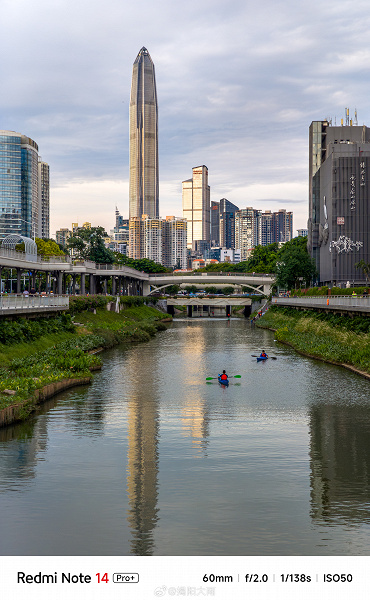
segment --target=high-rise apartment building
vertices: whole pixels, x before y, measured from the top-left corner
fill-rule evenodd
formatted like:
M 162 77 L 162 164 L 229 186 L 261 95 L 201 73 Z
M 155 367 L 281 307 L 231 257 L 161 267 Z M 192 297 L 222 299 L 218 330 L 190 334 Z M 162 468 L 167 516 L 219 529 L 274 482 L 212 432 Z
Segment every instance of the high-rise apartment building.
M 10 233 L 32 238 L 42 233 L 42 206 L 40 198 L 40 186 L 44 191 L 44 198 L 48 197 L 48 176 L 40 182 L 38 162 L 38 146 L 31 138 L 12 131 L 0 130 L 0 240 Z
M 141 238 L 142 257 L 152 260 L 157 263 L 162 264 L 162 218 L 152 218 L 148 215 L 143 215 L 141 222 L 142 223 Z
M 256 213 L 257 211 L 251 207 L 248 207 L 235 212 L 235 247 L 240 250 L 241 261 L 244 261 L 248 259 L 252 250 L 259 243 L 255 243 L 257 223 Z
M 129 116 L 130 132 L 130 161 L 129 184 L 129 218 L 137 217 L 141 218 L 144 213 L 151 218 L 157 218 L 159 214 L 158 136 L 158 111 L 155 72 L 154 65 L 147 49 L 143 46 L 137 56 L 133 66 Z
M 210 240 L 210 188 L 208 184 L 208 168 L 204 165 L 192 168 L 193 178 L 182 182 L 182 194 L 183 216 L 187 221 L 187 247 L 190 249 L 194 240 Z
M 280 211 L 274 212 L 267 210 L 261 214 L 261 240 L 260 244 L 264 246 L 274 243 L 282 244 L 292 239 L 293 235 L 293 213 L 282 209 L 278 210 Z
M 347 109 L 345 124 L 334 126 L 327 120 L 312 122 L 309 129 L 309 208 L 308 231 L 308 248 L 316 264 L 319 283 L 343 285 L 347 283 L 365 283 L 364 273 L 354 265 L 362 260 L 366 263 L 370 263 L 370 216 L 369 212 L 370 194 L 370 128 L 357 125 L 357 115 L 354 124 L 349 118 L 349 110 Z
M 162 221 L 162 238 L 163 242 L 162 249 L 162 263 L 165 267 L 174 268 L 186 269 L 187 265 L 187 223 L 186 219 L 182 219 L 171 216 L 167 216 L 165 220 Z
M 38 237 L 46 239 L 50 238 L 50 172 L 49 165 L 39 158 L 38 167 L 39 191 L 39 222 Z
M 275 241 L 280 244 L 287 242 L 291 240 L 293 236 L 293 213 L 284 209 L 280 209 L 280 210 L 274 213 L 273 212 L 275 221 L 274 225 L 275 231 Z
M 71 237 L 72 233 L 68 228 L 62 228 L 59 230 L 57 230 L 55 236 L 56 242 L 64 247 L 66 247 L 68 239 Z
M 219 219 L 220 225 L 219 229 L 220 235 L 220 246 L 224 248 L 235 248 L 235 214 L 240 208 L 229 201 L 225 198 L 220 199 L 220 210 Z

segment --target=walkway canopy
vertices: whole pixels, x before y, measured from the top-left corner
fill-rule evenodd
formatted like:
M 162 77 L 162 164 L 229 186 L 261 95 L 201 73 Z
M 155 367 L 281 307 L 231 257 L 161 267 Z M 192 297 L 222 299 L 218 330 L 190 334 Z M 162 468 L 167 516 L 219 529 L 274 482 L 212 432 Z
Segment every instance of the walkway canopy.
M 13 250 L 15 249 L 16 245 L 23 242 L 25 245 L 25 252 L 27 259 L 35 261 L 37 257 L 37 246 L 34 240 L 30 238 L 26 237 L 16 234 L 10 234 L 3 239 L 2 244 L 2 248 Z

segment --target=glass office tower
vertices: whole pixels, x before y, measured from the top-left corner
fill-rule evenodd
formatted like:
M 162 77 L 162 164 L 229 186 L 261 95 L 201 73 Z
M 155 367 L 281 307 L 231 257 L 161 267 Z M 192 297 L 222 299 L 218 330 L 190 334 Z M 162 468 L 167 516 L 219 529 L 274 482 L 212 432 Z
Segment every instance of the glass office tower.
M 159 214 L 159 186 L 158 163 L 158 113 L 156 83 L 154 65 L 147 49 L 143 47 L 138 54 L 133 66 L 130 106 L 130 161 L 129 194 L 129 218 L 137 217 L 141 218 L 144 213 L 151 218 L 157 218 Z
M 38 155 L 38 146 L 32 139 L 19 133 L 10 131 L 0 130 L 0 240 L 10 234 L 17 234 L 27 237 L 32 237 L 38 233 L 39 206 Z

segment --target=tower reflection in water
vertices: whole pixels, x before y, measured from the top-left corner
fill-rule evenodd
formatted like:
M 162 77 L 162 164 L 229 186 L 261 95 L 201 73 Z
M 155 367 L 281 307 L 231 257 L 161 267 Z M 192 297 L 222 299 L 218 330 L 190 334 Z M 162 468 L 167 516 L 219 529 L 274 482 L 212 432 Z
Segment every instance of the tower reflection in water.
M 130 375 L 130 385 L 128 399 L 128 453 L 127 486 L 129 504 L 128 517 L 132 537 L 131 544 L 132 553 L 136 555 L 150 555 L 155 551 L 154 530 L 159 520 L 158 495 L 159 455 L 158 446 L 160 437 L 159 408 L 165 417 L 165 426 L 174 427 L 174 435 L 190 437 L 193 451 L 204 453 L 206 449 L 206 441 L 209 435 L 209 417 L 206 402 L 199 394 L 195 394 L 191 383 L 199 384 L 199 360 L 204 351 L 204 332 L 202 328 L 188 327 L 186 331 L 186 339 L 179 350 L 176 334 L 174 352 L 170 361 L 164 361 L 157 346 L 155 353 L 151 349 L 150 344 L 130 349 L 125 362 L 125 369 Z M 181 397 L 181 406 L 179 418 L 172 421 L 172 417 L 179 409 L 179 398 L 163 394 L 160 389 L 164 382 L 170 380 L 179 382 L 184 379 L 187 383 L 187 393 Z M 171 332 L 167 332 L 166 339 L 167 344 L 166 353 L 171 345 Z M 146 377 L 143 371 L 143 361 L 145 366 Z
M 132 539 L 130 544 L 132 553 L 136 555 L 153 555 L 154 545 L 153 531 L 159 518 L 157 505 L 158 495 L 158 474 L 159 464 L 158 451 L 159 429 L 158 396 L 159 398 L 158 384 L 152 376 L 146 378 L 142 372 L 142 364 L 140 360 L 140 350 L 138 346 L 129 356 L 124 368 L 129 372 L 132 386 L 128 400 L 128 450 L 127 487 L 129 506 L 127 518 L 131 529 Z M 155 373 L 155 364 L 148 372 Z M 155 361 L 155 353 L 151 358 Z
M 318 404 L 310 409 L 310 433 L 311 501 L 311 518 L 328 525 L 341 523 L 351 525 L 361 525 L 365 523 L 370 523 L 370 411 L 368 405 Z

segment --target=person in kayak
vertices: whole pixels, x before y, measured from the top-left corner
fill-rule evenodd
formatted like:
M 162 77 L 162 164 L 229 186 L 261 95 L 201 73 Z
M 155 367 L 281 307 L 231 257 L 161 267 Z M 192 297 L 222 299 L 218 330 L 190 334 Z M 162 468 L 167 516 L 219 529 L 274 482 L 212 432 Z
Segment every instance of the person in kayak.
M 268 356 L 265 352 L 264 350 L 263 350 L 260 355 L 260 358 L 268 358 Z
M 228 380 L 228 375 L 227 375 L 225 370 L 223 370 L 222 374 L 219 376 L 222 381 L 227 380 Z

